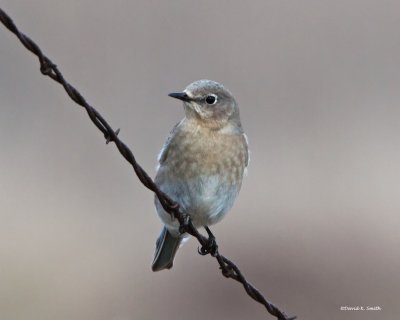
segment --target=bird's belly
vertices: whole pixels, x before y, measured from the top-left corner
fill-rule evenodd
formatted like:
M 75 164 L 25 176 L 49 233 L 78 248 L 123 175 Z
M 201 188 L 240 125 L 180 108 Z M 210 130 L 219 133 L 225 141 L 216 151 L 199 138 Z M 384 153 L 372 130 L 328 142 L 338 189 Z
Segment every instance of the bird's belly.
M 247 151 L 245 141 L 243 137 L 220 135 L 207 139 L 201 138 L 196 135 L 181 132 L 179 136 L 171 142 L 164 160 L 158 169 L 155 182 L 164 192 L 181 205 L 185 212 L 189 214 L 196 227 L 207 226 L 218 222 L 232 206 L 240 188 L 246 163 Z M 156 199 L 157 211 L 162 220 L 170 230 L 179 228 L 176 220 L 171 219 L 170 215 L 164 211 Z
M 220 175 L 212 175 L 208 176 L 199 176 L 198 178 L 188 182 L 186 187 L 188 196 L 187 202 L 183 202 L 185 207 L 191 216 L 195 224 L 199 226 L 211 225 L 219 221 L 232 206 L 238 192 L 238 186 L 229 182 L 228 178 Z
M 171 177 L 159 185 L 162 190 L 181 205 L 185 212 L 190 215 L 195 226 L 198 227 L 211 225 L 219 221 L 232 206 L 240 188 L 240 183 L 232 184 L 228 177 L 216 174 L 214 175 L 202 175 L 194 176 L 188 179 L 177 179 L 175 175 Z M 158 205 L 158 213 L 165 224 L 171 228 L 178 228 L 177 222 L 171 218 L 169 214 L 167 213 Z

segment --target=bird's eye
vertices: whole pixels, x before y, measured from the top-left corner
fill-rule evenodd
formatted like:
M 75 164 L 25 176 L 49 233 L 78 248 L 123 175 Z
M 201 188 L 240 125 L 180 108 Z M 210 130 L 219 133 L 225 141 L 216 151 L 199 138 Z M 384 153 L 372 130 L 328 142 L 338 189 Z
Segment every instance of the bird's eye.
M 217 101 L 217 96 L 215 95 L 208 95 L 205 100 L 207 104 L 212 105 L 216 103 Z

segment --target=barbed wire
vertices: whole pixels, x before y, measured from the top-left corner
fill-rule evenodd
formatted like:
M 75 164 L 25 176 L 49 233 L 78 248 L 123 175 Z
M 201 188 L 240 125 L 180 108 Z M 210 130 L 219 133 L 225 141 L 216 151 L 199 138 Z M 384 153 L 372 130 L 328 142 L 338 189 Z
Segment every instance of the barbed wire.
M 41 73 L 49 77 L 63 86 L 69 97 L 80 106 L 84 107 L 93 123 L 103 134 L 107 144 L 113 141 L 121 154 L 132 166 L 137 176 L 144 186 L 154 192 L 165 210 L 179 221 L 180 227 L 180 232 L 189 234 L 196 238 L 202 246 L 197 250 L 201 255 L 205 255 L 209 254 L 217 260 L 223 275 L 227 278 L 234 279 L 242 284 L 246 292 L 251 298 L 265 306 L 268 312 L 280 320 L 293 320 L 297 317 L 289 317 L 277 307 L 266 299 L 253 285 L 248 282 L 238 267 L 229 259 L 219 253 L 217 243 L 214 236 L 208 227 L 206 227 L 208 237 L 203 236 L 194 226 L 190 217 L 187 213 L 182 210 L 181 206 L 160 190 L 150 177 L 136 161 L 132 152 L 124 142 L 119 139 L 118 134 L 121 129 L 114 130 L 96 109 L 87 103 L 84 97 L 70 84 L 65 80 L 62 74 L 54 63 L 46 56 L 43 53 L 39 46 L 26 35 L 19 31 L 11 18 L 0 8 L 0 20 L 7 29 L 17 36 L 21 43 L 39 59 Z

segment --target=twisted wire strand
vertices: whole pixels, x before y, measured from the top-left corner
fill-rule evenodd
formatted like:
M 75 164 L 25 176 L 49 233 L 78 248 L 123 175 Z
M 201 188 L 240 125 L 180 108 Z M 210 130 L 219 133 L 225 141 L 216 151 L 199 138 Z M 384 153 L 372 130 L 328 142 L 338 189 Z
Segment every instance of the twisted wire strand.
M 70 98 L 80 106 L 84 107 L 89 117 L 95 126 L 102 132 L 107 143 L 114 142 L 118 150 L 121 154 L 132 166 L 137 176 L 143 185 L 155 193 L 160 201 L 164 209 L 178 220 L 180 224 L 180 231 L 191 235 L 197 239 L 201 245 L 199 252 L 202 256 L 209 254 L 216 258 L 224 277 L 233 279 L 242 284 L 246 292 L 251 298 L 265 306 L 268 312 L 279 320 L 293 320 L 297 317 L 289 317 L 277 307 L 266 299 L 253 285 L 248 282 L 238 267 L 230 260 L 219 253 L 217 244 L 211 231 L 207 228 L 208 237 L 203 236 L 194 226 L 189 215 L 184 211 L 179 204 L 174 201 L 158 188 L 151 178 L 137 162 L 132 152 L 126 144 L 118 138 L 119 129 L 115 131 L 95 108 L 88 104 L 88 103 L 78 90 L 66 81 L 56 65 L 45 55 L 37 44 L 26 35 L 18 30 L 12 19 L 0 8 L 0 20 L 5 27 L 15 35 L 16 35 L 25 48 L 38 57 L 40 64 L 40 70 L 42 74 L 48 76 L 55 81 L 62 85 Z

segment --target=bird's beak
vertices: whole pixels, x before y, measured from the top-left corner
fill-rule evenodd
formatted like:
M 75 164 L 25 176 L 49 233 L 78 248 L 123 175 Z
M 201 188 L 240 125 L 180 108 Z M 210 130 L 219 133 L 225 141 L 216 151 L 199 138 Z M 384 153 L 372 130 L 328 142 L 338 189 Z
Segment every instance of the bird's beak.
M 191 98 L 184 92 L 178 92 L 176 93 L 172 93 L 168 94 L 168 96 L 181 100 L 187 102 L 191 101 Z

